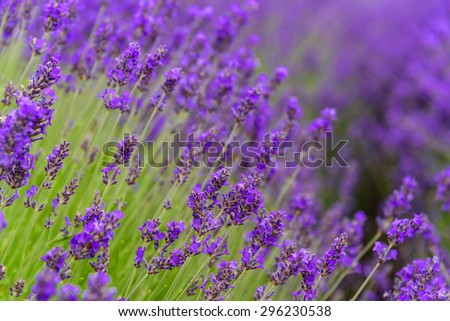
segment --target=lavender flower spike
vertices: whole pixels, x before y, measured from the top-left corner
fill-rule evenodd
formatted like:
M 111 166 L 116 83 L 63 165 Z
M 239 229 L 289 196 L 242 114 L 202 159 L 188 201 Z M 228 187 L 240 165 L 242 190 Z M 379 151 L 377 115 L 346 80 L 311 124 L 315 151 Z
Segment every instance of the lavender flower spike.
M 52 152 L 47 158 L 47 164 L 45 168 L 46 175 L 46 179 L 43 185 L 44 188 L 47 189 L 51 188 L 52 183 L 55 179 L 57 174 L 62 167 L 65 159 L 69 156 L 69 147 L 70 143 L 65 141 L 59 145 L 55 146 Z
M 321 261 L 321 271 L 320 271 L 322 278 L 333 273 L 336 268 L 336 264 L 341 261 L 343 255 L 345 255 L 345 250 L 347 246 L 348 239 L 348 235 L 345 233 L 340 234 L 333 242 L 330 249 L 325 253 Z
M 88 282 L 88 289 L 84 293 L 82 298 L 86 301 L 113 301 L 117 290 L 113 288 L 109 289 L 108 285 L 110 281 L 110 277 L 106 274 L 102 272 L 96 272 L 98 273 L 89 275 Z

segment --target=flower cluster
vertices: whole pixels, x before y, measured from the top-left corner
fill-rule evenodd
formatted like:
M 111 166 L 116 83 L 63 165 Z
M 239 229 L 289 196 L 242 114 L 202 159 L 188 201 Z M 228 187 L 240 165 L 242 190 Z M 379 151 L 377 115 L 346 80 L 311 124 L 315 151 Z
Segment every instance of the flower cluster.
M 406 266 L 396 273 L 396 277 L 393 288 L 384 295 L 392 300 L 407 301 L 445 301 L 449 299 L 450 291 L 444 277 L 440 271 L 440 263 L 437 257 L 414 260 L 412 263 Z
M 408 176 L 403 179 L 402 184 L 399 189 L 395 190 L 384 204 L 383 213 L 385 217 L 390 218 L 398 217 L 404 214 L 411 209 L 411 204 L 414 198 L 414 191 L 417 185 L 416 180 L 412 177 Z
M 223 294 L 225 294 L 229 289 L 233 288 L 232 282 L 235 278 L 237 274 L 237 262 L 233 261 L 223 261 L 217 265 L 218 271 L 216 274 L 211 274 L 201 286 L 205 300 L 211 301 L 224 300 Z
M 405 239 L 409 239 L 414 237 L 425 228 L 425 221 L 422 214 L 414 214 L 414 218 L 410 219 L 395 219 L 392 223 L 389 230 L 387 232 L 388 240 L 390 244 L 394 245 L 398 245 L 404 243 Z
M 69 156 L 69 145 L 71 144 L 65 141 L 54 148 L 51 154 L 47 158 L 47 164 L 45 168 L 46 177 L 46 181 L 44 182 L 43 187 L 47 189 L 51 188 L 52 184 L 52 181 L 54 181 L 58 172 L 62 167 L 64 163 L 64 159 Z
M 96 194 L 93 206 L 87 209 L 85 215 L 81 219 L 83 226 L 83 230 L 79 233 L 74 235 L 70 242 L 70 254 L 77 260 L 89 258 L 93 258 L 98 254 L 100 250 L 107 250 L 110 242 L 114 237 L 114 232 L 120 225 L 120 221 L 123 217 L 123 213 L 118 210 L 111 212 L 104 212 L 104 205 L 98 193 Z

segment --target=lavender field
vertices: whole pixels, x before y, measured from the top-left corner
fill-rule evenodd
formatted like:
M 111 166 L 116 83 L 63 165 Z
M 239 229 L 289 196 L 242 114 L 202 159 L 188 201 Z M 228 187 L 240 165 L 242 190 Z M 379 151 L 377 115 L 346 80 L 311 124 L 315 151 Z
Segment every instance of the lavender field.
M 238 0 L 234 2 L 214 0 L 0 0 L 0 300 L 32 301 L 195 300 L 211 301 L 222 300 L 343 300 L 446 301 L 450 299 L 450 2 L 443 0 L 323 0 Z

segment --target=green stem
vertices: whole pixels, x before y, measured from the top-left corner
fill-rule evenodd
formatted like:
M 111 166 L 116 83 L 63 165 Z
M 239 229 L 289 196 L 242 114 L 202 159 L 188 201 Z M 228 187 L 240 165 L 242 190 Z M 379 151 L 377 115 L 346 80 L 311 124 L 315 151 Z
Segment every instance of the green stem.
M 126 297 L 126 299 L 127 301 L 130 297 L 137 289 L 148 276 L 148 273 L 145 272 L 145 275 L 143 277 L 138 283 Z
M 323 296 L 318 299 L 321 301 L 326 301 L 335 291 L 340 284 L 349 273 L 350 271 L 346 269 L 340 274 L 338 278 L 333 284 L 330 288 Z
M 377 263 L 372 270 L 368 276 L 358 290 L 351 300 L 351 301 L 355 301 L 360 295 L 370 280 L 381 264 L 382 263 L 378 262 Z M 392 248 L 395 245 L 392 245 L 396 242 L 389 244 L 389 246 L 386 250 L 384 254 L 384 256 L 386 256 Z
M 267 300 L 270 293 L 274 288 L 275 286 L 272 282 L 269 287 L 266 288 L 265 293 L 262 299 L 260 300 L 263 301 Z
M 176 299 L 178 301 L 185 292 L 195 281 L 200 275 L 203 270 L 206 266 L 210 260 L 210 258 L 207 258 L 198 270 L 196 274 L 192 279 L 192 281 L 187 284 Z M 231 231 L 231 228 L 229 228 L 229 229 L 225 234 L 222 239 L 222 240 L 219 245 L 218 248 L 220 248 L 228 238 L 229 235 Z
M 29 60 L 18 81 L 19 86 L 22 82 L 22 81 L 29 72 L 36 58 L 33 54 L 33 56 L 31 56 Z
M 333 285 L 326 293 L 322 299 L 322 300 L 326 300 L 333 294 L 335 290 L 349 273 L 350 273 L 353 268 L 355 268 L 360 259 L 371 249 L 376 241 L 380 238 L 382 234 L 382 230 L 378 230 L 377 232 L 372 238 L 358 254 L 352 262 L 349 268 L 346 269 Z
M 166 294 L 163 300 L 164 301 L 168 300 L 168 299 L 172 294 L 184 270 L 188 264 L 191 259 L 191 257 L 188 257 L 181 268 L 176 277 L 174 281 L 173 281 L 169 290 Z
M 301 165 L 299 165 L 295 170 L 293 174 L 289 177 L 289 179 L 287 183 L 283 185 L 283 187 L 280 193 L 275 202 L 274 209 L 278 209 L 281 204 L 282 200 L 283 202 L 284 197 L 287 192 L 293 185 L 301 169 Z
M 163 93 L 160 98 L 159 102 L 158 103 L 154 108 L 149 118 L 140 134 L 140 140 L 144 140 L 149 133 L 148 132 L 149 129 L 152 122 L 156 115 L 161 104 L 165 97 L 165 94 Z

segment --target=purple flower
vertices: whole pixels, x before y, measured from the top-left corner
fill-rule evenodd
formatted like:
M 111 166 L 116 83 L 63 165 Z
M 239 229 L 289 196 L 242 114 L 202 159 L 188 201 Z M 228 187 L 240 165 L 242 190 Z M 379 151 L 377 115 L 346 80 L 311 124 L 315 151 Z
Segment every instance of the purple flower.
M 0 281 L 4 279 L 6 275 L 6 267 L 4 265 L 0 264 Z
M 297 246 L 294 242 L 290 241 L 285 241 L 282 246 L 280 255 L 277 259 L 275 265 L 273 273 L 271 273 L 270 278 L 271 282 L 275 285 L 278 286 L 286 283 L 289 278 L 297 276 L 299 272 L 299 268 L 303 257 L 303 249 L 299 251 Z
M 100 253 L 101 254 L 97 255 L 96 260 L 88 262 L 94 270 L 96 272 L 107 272 L 107 268 L 110 262 L 110 258 L 109 251 L 107 248 L 103 248 Z
M 309 229 L 317 223 L 316 214 L 313 210 L 314 203 L 312 198 L 308 195 L 297 195 L 291 202 L 290 206 L 291 210 L 286 217 L 287 223 L 288 221 L 287 227 L 291 230 L 297 229 L 297 230 L 302 232 L 303 234 L 308 233 Z
M 242 252 L 240 252 L 242 255 L 241 261 L 242 265 L 246 270 L 255 269 L 264 269 L 264 263 L 265 259 L 264 257 L 264 253 L 261 251 L 256 250 L 250 247 L 245 247 Z
M 117 96 L 117 91 L 113 89 L 105 89 L 104 90 L 99 96 L 103 101 L 104 105 L 108 110 L 121 109 L 122 103 L 121 97 Z
M 175 242 L 178 238 L 181 233 L 185 230 L 185 223 L 182 221 L 172 221 L 167 224 L 167 227 L 165 239 L 165 240 L 167 244 L 171 244 Z
M 285 81 L 285 80 L 288 75 L 288 69 L 285 67 L 279 66 L 281 67 L 277 67 L 271 80 L 270 88 L 268 89 L 272 92 L 275 91 L 278 86 Z
M 45 269 L 45 270 L 37 275 L 35 285 L 31 288 L 34 294 L 37 301 L 47 301 L 57 294 L 57 289 L 56 289 L 58 282 L 59 284 L 60 279 L 57 272 L 49 269 Z
M 54 90 L 55 89 L 49 88 L 44 88 L 41 93 L 40 96 L 40 100 L 37 101 L 38 106 L 43 109 L 47 109 L 49 113 L 50 112 L 54 112 L 50 109 L 52 108 L 54 104 L 58 99 Z
M 417 259 L 397 272 L 393 288 L 384 295 L 392 300 L 405 301 L 447 301 L 450 297 L 450 290 L 446 282 L 445 278 L 440 272 L 440 263 L 437 257 L 433 257 L 432 259 Z
M 345 222 L 344 230 L 348 233 L 348 245 L 346 249 L 346 255 L 341 259 L 342 263 L 345 267 L 349 267 L 353 265 L 355 259 L 359 253 L 362 248 L 363 244 L 364 232 L 364 225 L 367 219 L 365 212 L 359 211 L 354 214 L 354 218 Z
M 112 44 L 114 39 L 113 35 L 114 31 L 112 21 L 105 19 L 99 25 L 95 33 L 94 44 L 95 56 L 97 60 L 101 61 L 105 54 L 108 46 Z
M 259 179 L 252 176 L 245 176 L 239 184 L 234 185 L 228 193 L 224 195 L 220 206 L 223 212 L 229 219 L 231 225 L 241 225 L 253 215 L 257 214 L 259 210 L 263 205 L 263 199 L 261 194 L 258 189 Z
M 223 168 L 211 174 L 211 178 L 206 187 L 205 188 L 205 192 L 209 200 L 213 200 L 217 197 L 218 193 L 222 188 L 223 187 L 228 185 L 228 178 L 230 174 L 230 169 L 228 168 Z
M 16 297 L 20 297 L 23 291 L 25 286 L 25 281 L 22 279 L 18 279 L 20 280 L 15 281 L 11 287 L 10 285 L 9 291 L 11 296 Z M 44 288 L 46 285 L 47 284 L 43 284 Z M 38 288 L 39 290 L 39 287 Z
M 116 90 L 107 88 L 99 96 L 103 101 L 104 105 L 106 109 L 111 110 L 119 109 L 123 113 L 129 113 L 135 100 L 131 95 L 131 93 L 127 91 L 122 92 L 121 96 L 118 96 L 118 92 Z
M 30 175 L 30 171 L 33 167 L 34 157 L 29 153 L 32 142 L 41 139 L 46 132 L 46 127 L 51 123 L 52 115 L 52 111 L 47 109 L 39 108 L 37 104 L 26 97 L 22 97 L 18 102 L 18 108 L 13 109 L 2 123 L 0 129 L 0 153 L 3 155 L 0 160 L 0 167 L 3 176 L 10 187 L 14 189 L 27 184 Z
M 155 50 L 147 55 L 144 61 L 142 68 L 142 74 L 147 76 L 151 76 L 154 72 L 157 67 L 161 65 L 162 65 L 164 57 L 167 55 L 168 51 L 167 47 L 163 45 L 161 46 L 160 46 Z
M 319 139 L 327 132 L 332 131 L 332 124 L 336 119 L 336 110 L 332 108 L 326 108 L 321 111 L 321 116 L 312 121 L 309 127 L 310 136 L 314 139 Z
M 59 195 L 58 197 L 53 198 L 51 202 L 52 211 L 55 212 L 56 212 L 56 211 L 59 205 L 60 201 Z
M 68 253 L 61 248 L 60 247 L 56 247 L 48 251 L 46 255 L 41 257 L 41 260 L 45 262 L 47 267 L 51 270 L 58 272 L 62 270 L 65 266 L 66 264 L 66 260 L 68 257 Z
M 295 274 L 301 274 L 302 278 L 300 282 L 301 286 L 300 290 L 292 293 L 296 301 L 297 300 L 302 300 L 309 301 L 313 300 L 316 296 L 315 283 L 317 278 L 320 274 L 320 261 L 315 254 L 312 253 L 308 250 L 302 249 L 293 257 L 295 258 L 294 262 L 296 262 L 296 269 Z
M 387 232 L 388 240 L 390 244 L 398 245 L 404 243 L 405 239 L 409 239 L 415 237 L 417 233 L 421 232 L 425 227 L 425 222 L 422 214 L 414 214 L 414 218 L 410 220 L 408 219 L 395 219 L 391 224 L 390 228 Z
M 47 43 L 46 39 L 41 39 L 36 37 L 32 37 L 32 35 L 28 40 L 28 42 L 27 43 L 29 48 L 33 55 L 38 56 L 42 54 L 46 49 L 47 47 Z
M 7 226 L 7 221 L 6 223 L 4 212 L 2 211 L 0 211 L 0 233 L 4 230 L 5 230 Z
M 107 186 L 115 185 L 118 181 L 117 178 L 119 174 L 120 176 L 121 171 L 119 167 L 115 164 L 109 164 L 100 171 L 104 174 L 102 174 L 102 182 Z M 109 173 L 112 172 L 112 174 Z
M 58 65 L 61 59 L 60 53 L 56 53 L 43 64 L 40 64 L 38 69 L 32 76 L 28 84 L 26 89 L 23 93 L 24 96 L 34 99 L 46 93 L 49 93 L 45 91 L 57 83 L 61 77 L 61 71 Z
M 63 205 L 66 205 L 69 201 L 72 195 L 75 194 L 75 191 L 79 185 L 78 184 L 78 177 L 74 177 L 70 182 L 69 184 L 65 186 L 61 196 L 62 196 L 61 202 L 59 202 Z
M 96 194 L 96 198 L 92 207 L 86 210 L 86 215 L 81 220 L 83 223 L 83 230 L 79 233 L 74 235 L 70 242 L 70 254 L 76 259 L 80 259 L 93 258 L 101 249 L 105 250 L 108 249 L 110 241 L 114 238 L 114 230 L 120 226 L 120 221 L 123 217 L 123 213 L 121 211 L 117 210 L 107 213 L 103 209 L 103 204 L 98 194 Z
M 141 72 L 141 81 L 139 85 L 139 89 L 144 90 L 148 90 L 152 76 L 154 76 L 157 68 L 163 64 L 163 61 L 168 52 L 167 46 L 159 46 L 157 49 L 147 55 L 143 62 Z
M 138 140 L 136 136 L 133 134 L 126 136 L 118 145 L 118 151 L 114 154 L 115 162 L 117 165 L 121 165 L 128 164 L 135 149 L 138 144 Z
M 204 146 L 215 138 L 217 137 L 217 130 L 214 126 L 212 128 L 202 133 L 197 136 L 193 136 L 193 140 L 189 140 L 185 150 L 180 159 L 181 165 L 178 166 L 174 172 L 174 177 L 172 182 L 177 182 L 182 185 L 185 184 L 193 167 L 198 165 L 200 162 L 199 157 L 200 153 L 204 151 Z
M 214 230 L 220 227 L 220 221 L 216 219 L 214 214 L 212 211 L 212 207 L 214 204 L 208 205 L 209 201 L 211 200 L 206 192 L 202 192 L 200 186 L 196 186 L 191 193 L 188 199 L 187 205 L 192 209 L 193 213 L 192 227 L 199 235 L 203 235 L 208 233 L 209 231 Z
M 286 215 L 284 211 L 276 211 L 268 214 L 262 217 L 257 217 L 255 229 L 250 233 L 251 241 L 252 245 L 259 247 L 266 247 L 277 246 L 279 238 L 284 234 L 285 220 Z
M 69 24 L 73 15 L 73 10 L 76 5 L 76 1 L 66 0 L 49 0 L 47 4 L 44 8 L 44 11 L 42 17 L 44 28 L 46 32 L 54 31 L 62 29 L 65 25 Z
M 216 51 L 221 52 L 225 51 L 229 47 L 235 36 L 236 32 L 236 27 L 233 23 L 231 18 L 227 15 L 222 15 L 224 16 L 219 17 L 218 23 L 216 31 L 216 37 L 214 42 L 213 47 Z
M 83 300 L 88 301 L 113 301 L 116 293 L 116 288 L 108 288 L 109 283 L 111 278 L 106 274 L 102 272 L 97 272 L 97 273 L 89 275 L 88 282 L 88 288 L 83 294 Z
M 180 81 L 181 77 L 183 76 L 183 72 L 181 68 L 177 67 L 173 68 L 168 72 L 164 74 L 165 78 L 165 81 L 161 87 L 165 94 L 167 95 L 173 92 L 176 87 Z
M 59 300 L 64 301 L 76 301 L 78 300 L 78 296 L 80 292 L 80 288 L 77 286 L 70 284 L 65 284 L 67 285 L 63 285 L 60 289 Z
M 145 255 L 146 247 L 139 247 L 136 251 L 136 255 L 134 261 L 134 266 L 137 268 L 141 267 L 142 264 L 146 264 Z
M 415 179 L 407 175 L 403 180 L 401 185 L 399 189 L 394 191 L 388 198 L 384 205 L 383 209 L 383 213 L 386 218 L 391 218 L 398 217 L 404 214 L 411 209 L 411 204 L 414 198 L 414 191 L 417 185 L 417 183 Z
M 26 192 L 25 194 L 26 198 L 31 199 L 32 197 L 33 199 L 36 194 L 38 190 L 38 187 L 34 185 L 32 185 Z
M 232 65 L 219 73 L 213 84 L 211 89 L 213 93 L 213 98 L 217 104 L 217 105 L 221 105 L 225 100 L 229 98 L 231 94 L 232 94 L 236 84 L 237 76 Z M 190 79 L 189 77 L 185 79 Z
M 201 253 L 201 248 L 202 244 L 201 241 L 199 241 L 196 235 L 193 235 L 191 239 L 190 243 L 185 243 L 184 246 L 184 252 L 189 256 L 195 256 Z
M 96 191 L 94 195 L 94 201 L 91 207 L 86 209 L 85 214 L 81 219 L 81 220 L 85 226 L 89 223 L 94 222 L 101 220 L 104 216 L 105 212 L 104 209 L 105 204 L 104 203 L 100 197 L 100 195 L 99 191 Z
M 209 233 L 203 242 L 202 252 L 210 256 L 219 257 L 223 255 L 227 255 L 229 254 L 228 250 L 228 246 L 226 242 L 220 237 L 217 238 L 217 241 L 212 240 L 211 234 L 210 236 Z
M 387 251 L 388 249 L 388 245 L 382 242 L 376 242 L 373 248 L 373 250 L 377 256 L 378 262 L 381 264 L 387 261 L 391 260 L 395 260 L 397 259 L 398 251 L 395 249 L 390 249 L 388 253 Z
M 56 145 L 51 154 L 47 158 L 47 164 L 44 169 L 45 169 L 46 175 L 45 181 L 43 184 L 43 188 L 48 189 L 52 187 L 52 182 L 56 177 L 57 174 L 62 167 L 65 159 L 69 156 L 69 145 L 71 144 L 65 141 L 59 145 Z
M 13 101 L 15 101 L 16 96 L 18 93 L 18 91 L 14 84 L 10 81 L 8 81 L 5 86 L 5 87 L 2 100 L 1 99 L 1 104 L 4 106 L 10 106 Z
M 334 272 L 336 268 L 336 264 L 340 262 L 345 254 L 345 252 L 348 242 L 348 237 L 347 233 L 342 233 L 334 240 L 332 244 L 330 249 L 325 253 L 321 261 L 321 265 L 320 272 L 322 277 L 327 276 Z
M 289 97 L 285 108 L 286 108 L 286 112 L 288 119 L 288 120 L 292 122 L 297 120 L 303 116 L 302 108 L 299 103 L 298 98 L 294 96 L 290 96 L 292 97 Z
M 238 4 L 232 4 L 230 12 L 219 17 L 217 21 L 215 33 L 215 37 L 213 41 L 213 48 L 217 53 L 221 53 L 225 51 L 229 48 L 236 36 L 239 30 L 247 23 L 248 17 L 248 13 L 247 11 L 251 8 L 245 8 Z M 248 3 L 249 7 L 253 6 L 249 3 Z
M 187 256 L 185 252 L 183 250 L 179 249 L 176 249 L 169 253 L 169 262 L 171 267 L 181 267 L 184 263 L 186 260 Z
M 222 294 L 225 294 L 229 289 L 233 288 L 232 282 L 236 278 L 237 274 L 237 269 L 238 265 L 236 261 L 223 261 L 217 265 L 218 271 L 216 274 L 211 273 L 211 275 L 204 282 L 201 287 L 206 301 L 214 301 L 223 299 Z
M 120 57 L 116 58 L 114 66 L 110 68 L 107 74 L 109 81 L 109 85 L 123 86 L 131 82 L 131 83 L 135 82 L 140 72 L 141 67 L 140 66 L 139 61 L 141 54 L 141 49 L 138 43 L 132 41 L 128 46 L 127 50 L 121 53 Z
M 68 236 L 70 232 L 70 228 L 72 227 L 72 222 L 71 222 L 69 217 L 67 216 L 66 215 L 64 219 L 65 223 L 64 227 L 61 228 L 60 231 L 63 236 L 66 237 Z
M 156 250 L 159 246 L 159 242 L 165 238 L 165 234 L 159 229 L 157 228 L 159 227 L 161 223 L 159 219 L 153 219 L 146 221 L 143 225 L 138 228 L 141 232 L 141 239 L 146 243 L 153 242 Z
M 255 87 L 248 90 L 247 92 L 242 98 L 240 102 L 232 108 L 233 115 L 237 124 L 240 124 L 245 121 L 250 112 L 256 109 L 260 102 L 261 102 L 262 94 L 261 88 Z
M 93 258 L 97 254 L 100 249 L 100 243 L 94 239 L 94 238 L 91 234 L 92 230 L 94 230 L 93 226 L 89 226 L 89 230 L 74 235 L 70 242 L 70 254 L 77 259 Z

